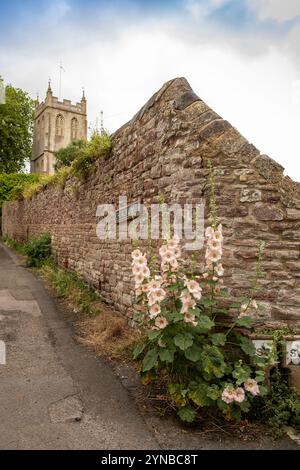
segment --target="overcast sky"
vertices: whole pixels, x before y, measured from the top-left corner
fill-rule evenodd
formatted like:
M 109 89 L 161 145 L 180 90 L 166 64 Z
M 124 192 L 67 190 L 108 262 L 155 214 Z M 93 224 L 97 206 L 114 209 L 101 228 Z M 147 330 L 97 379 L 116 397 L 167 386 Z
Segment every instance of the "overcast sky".
M 59 85 L 59 61 L 66 71 L 62 73 L 62 96 L 78 102 L 84 85 L 88 102 L 88 121 L 93 124 L 103 108 L 106 129 L 113 131 L 130 119 L 149 98 L 166 81 L 177 76 L 185 76 L 197 94 L 260 149 L 283 165 L 287 174 L 295 180 L 300 180 L 300 0 L 153 0 L 149 1 L 133 0 L 16 0 L 6 1 L 0 0 L 0 73 L 5 81 L 28 91 L 34 99 L 39 91 L 40 98 L 44 98 L 48 80 L 51 76 L 53 92 L 57 97 Z

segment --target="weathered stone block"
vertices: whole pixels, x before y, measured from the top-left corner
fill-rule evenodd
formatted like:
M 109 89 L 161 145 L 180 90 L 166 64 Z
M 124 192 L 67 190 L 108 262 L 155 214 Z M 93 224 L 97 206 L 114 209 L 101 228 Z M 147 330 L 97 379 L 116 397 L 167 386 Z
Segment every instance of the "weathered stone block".
M 261 191 L 257 189 L 251 189 L 245 188 L 241 190 L 240 197 L 240 202 L 254 202 L 261 201 Z
M 253 215 L 259 220 L 269 221 L 278 220 L 283 220 L 284 218 L 284 213 L 281 208 L 271 206 L 269 205 L 259 205 L 261 206 L 256 206 L 252 211 Z

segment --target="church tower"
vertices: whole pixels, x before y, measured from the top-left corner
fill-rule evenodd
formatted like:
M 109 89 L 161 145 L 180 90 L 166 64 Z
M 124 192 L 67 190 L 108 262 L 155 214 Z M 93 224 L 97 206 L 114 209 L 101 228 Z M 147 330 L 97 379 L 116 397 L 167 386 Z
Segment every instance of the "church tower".
M 31 164 L 31 173 L 37 173 L 54 174 L 54 169 L 55 159 L 54 152 L 69 145 L 73 141 L 80 139 L 87 140 L 87 128 L 86 99 L 83 93 L 80 103 L 72 104 L 70 100 L 64 99 L 60 101 L 52 93 L 51 85 L 49 80 L 45 101 L 40 103 L 37 98 L 35 106 L 33 141 Z

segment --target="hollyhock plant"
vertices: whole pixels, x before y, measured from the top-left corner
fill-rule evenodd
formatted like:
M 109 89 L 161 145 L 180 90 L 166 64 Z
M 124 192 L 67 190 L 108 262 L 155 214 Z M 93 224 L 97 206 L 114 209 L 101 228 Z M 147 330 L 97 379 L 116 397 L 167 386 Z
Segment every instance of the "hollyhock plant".
M 183 262 L 179 239 L 172 238 L 159 248 L 159 258 L 155 272 L 151 272 L 146 255 L 137 249 L 132 252 L 132 269 L 138 301 L 143 305 L 142 313 L 143 325 L 149 332 L 145 343 L 136 347 L 134 353 L 135 358 L 141 358 L 141 374 L 147 383 L 155 376 L 169 377 L 167 386 L 170 401 L 179 409 L 178 413 L 181 419 L 188 421 L 195 417 L 195 410 L 205 407 L 220 411 L 228 419 L 238 419 L 249 410 L 249 397 L 255 397 L 265 392 L 264 381 L 265 364 L 255 356 L 255 349 L 250 339 L 241 332 L 240 328 L 251 328 L 251 313 L 259 307 L 253 298 L 245 299 L 241 302 L 238 315 L 233 319 L 230 325 L 224 321 L 224 311 L 218 304 L 218 296 L 222 294 L 224 269 L 222 261 L 223 230 L 221 224 L 206 228 L 205 269 L 202 273 L 192 273 L 183 268 Z
M 258 357 L 249 334 L 253 329 L 253 318 L 258 306 L 254 298 L 257 288 L 258 266 L 250 298 L 243 298 L 229 305 L 224 303 L 225 294 L 223 277 L 226 273 L 226 259 L 222 265 L 224 234 L 223 226 L 217 223 L 215 211 L 215 203 L 212 196 L 211 211 L 211 223 L 205 230 L 205 252 L 196 254 L 201 256 L 203 261 L 194 263 L 190 260 L 191 269 L 187 269 L 187 253 L 183 256 L 179 238 L 174 237 L 164 243 L 159 249 L 159 258 L 150 263 L 144 253 L 136 248 L 132 253 L 132 270 L 135 286 L 137 304 L 142 306 L 142 313 L 137 312 L 135 319 L 140 320 L 147 337 L 134 348 L 134 358 L 140 361 L 142 379 L 147 383 L 157 377 L 165 385 L 171 405 L 177 408 L 179 417 L 183 420 L 189 422 L 196 418 L 197 412 L 203 408 L 209 408 L 211 412 L 223 414 L 226 418 L 239 420 L 249 409 L 253 399 L 257 396 L 266 393 L 265 376 L 267 358 Z M 259 267 L 261 253 L 259 252 L 258 263 Z

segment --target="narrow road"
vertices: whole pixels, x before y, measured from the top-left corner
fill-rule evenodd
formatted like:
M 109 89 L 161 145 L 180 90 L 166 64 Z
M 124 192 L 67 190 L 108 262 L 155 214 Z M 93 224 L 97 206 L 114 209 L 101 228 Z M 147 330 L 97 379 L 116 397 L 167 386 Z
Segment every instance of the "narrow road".
M 0 364 L 0 449 L 157 449 L 159 446 L 125 389 L 110 368 L 94 357 L 82 347 L 74 342 L 70 328 L 65 323 L 52 300 L 39 280 L 21 265 L 19 259 L 0 243 L 0 340 L 4 341 L 6 346 L 6 365 Z

